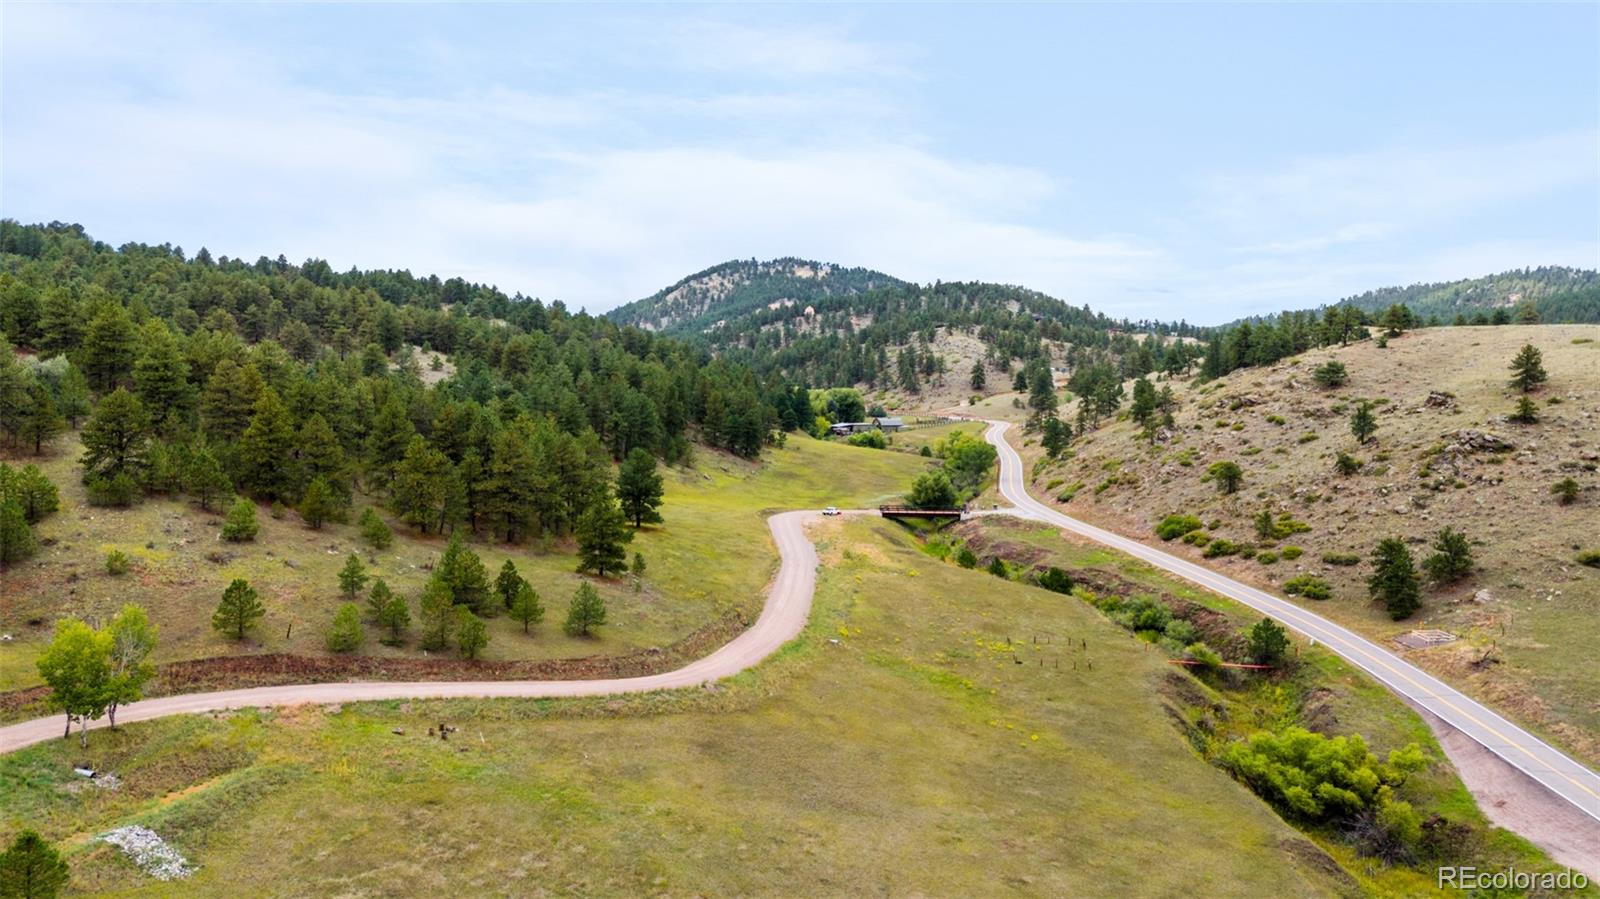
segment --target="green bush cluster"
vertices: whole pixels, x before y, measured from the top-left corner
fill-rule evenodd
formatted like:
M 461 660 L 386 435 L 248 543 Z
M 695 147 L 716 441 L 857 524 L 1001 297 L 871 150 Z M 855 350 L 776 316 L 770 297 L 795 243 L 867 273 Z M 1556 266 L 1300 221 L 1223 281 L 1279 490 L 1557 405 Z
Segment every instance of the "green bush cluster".
M 1600 568 L 1600 550 L 1590 550 L 1579 553 L 1576 559 L 1578 563 L 1589 567 Z
M 847 443 L 852 446 L 880 449 L 885 449 L 888 444 L 887 439 L 882 431 L 875 429 L 853 434 L 847 438 Z
M 1223 538 L 1215 538 L 1208 543 L 1203 553 L 1204 558 L 1213 558 L 1238 554 L 1244 548 Z
M 1182 537 L 1187 534 L 1202 529 L 1204 525 L 1197 517 L 1191 515 L 1177 514 L 1172 514 L 1163 519 L 1156 527 L 1155 532 L 1160 539 L 1168 541 Z
M 1287 580 L 1283 585 L 1284 592 L 1291 595 L 1300 595 L 1310 599 L 1319 600 L 1328 600 L 1331 596 L 1331 587 L 1327 582 L 1318 576 L 1307 574 L 1302 574 Z
M 1303 555 L 1304 551 L 1301 547 L 1290 545 L 1284 547 L 1280 550 L 1280 554 L 1283 559 L 1291 561 L 1297 559 Z
M 1183 535 L 1183 542 L 1187 544 L 1199 547 L 1203 547 L 1209 544 L 1213 538 L 1208 534 L 1203 531 L 1193 531 Z
M 1361 556 L 1355 553 L 1339 552 L 1326 552 L 1321 557 L 1323 562 L 1327 564 L 1346 567 L 1358 565 L 1361 561 Z

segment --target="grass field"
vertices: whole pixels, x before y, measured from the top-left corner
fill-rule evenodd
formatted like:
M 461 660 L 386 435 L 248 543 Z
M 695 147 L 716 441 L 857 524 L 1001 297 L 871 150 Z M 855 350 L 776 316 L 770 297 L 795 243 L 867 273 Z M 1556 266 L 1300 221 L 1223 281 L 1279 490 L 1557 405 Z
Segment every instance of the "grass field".
M 113 895 L 160 895 L 164 890 L 92 837 L 116 825 L 146 822 L 201 867 L 183 895 L 378 895 L 474 892 L 495 895 L 1187 895 L 1199 887 L 1218 895 L 1355 895 L 1358 884 L 1242 787 L 1195 755 L 1163 711 L 1156 688 L 1169 666 L 1084 603 L 932 559 L 901 528 L 876 519 L 820 525 L 822 565 L 813 620 L 803 636 L 766 664 L 710 691 L 582 701 L 414 702 L 172 719 L 94 735 L 87 754 L 57 741 L 0 759 L 0 835 L 26 822 L 70 846 L 75 889 Z M 116 791 L 78 788 L 68 765 L 86 760 L 122 778 Z M 448 743 L 426 735 L 441 720 L 460 727 Z
M 1600 327 L 1584 325 L 1424 329 L 1404 335 L 1380 350 L 1373 342 L 1310 352 L 1265 368 L 1245 369 L 1203 386 L 1170 381 L 1181 405 L 1172 439 L 1151 445 L 1131 421 L 1113 421 L 1073 443 L 1072 458 L 1034 470 L 1034 494 L 1053 498 L 1074 482 L 1084 484 L 1063 511 L 1145 540 L 1166 514 L 1189 513 L 1212 525 L 1208 532 L 1240 544 L 1258 542 L 1251 518 L 1266 507 L 1304 522 L 1311 530 L 1275 542 L 1304 549 L 1302 558 L 1268 563 L 1236 556 L 1206 560 L 1209 566 L 1272 590 L 1299 573 L 1316 573 L 1333 585 L 1332 599 L 1305 604 L 1384 643 L 1410 628 L 1441 628 L 1462 638 L 1455 643 L 1406 655 L 1591 761 L 1600 763 L 1600 701 L 1589 635 L 1600 621 L 1600 572 L 1574 562 L 1580 549 L 1595 549 L 1600 486 L 1595 457 L 1600 441 Z M 1448 525 L 1467 534 L 1479 569 L 1455 585 L 1424 590 L 1424 608 L 1408 621 L 1394 623 L 1367 596 L 1368 557 L 1381 537 L 1403 536 L 1420 562 L 1437 530 Z M 1551 382 L 1533 395 L 1542 421 L 1531 426 L 1507 422 L 1517 397 L 1507 386 L 1509 360 L 1525 342 L 1540 348 Z M 1490 432 L 1514 444 L 1508 453 L 1448 451 L 1460 429 Z M 1228 497 L 1201 479 L 1209 464 L 1233 459 L 1245 470 L 1241 490 Z M 1349 433 L 1350 412 L 1363 398 L 1376 402 L 1376 442 L 1361 447 Z M 1349 370 L 1349 383 L 1332 391 L 1316 387 L 1310 372 L 1327 359 L 1340 359 Z M 1567 476 L 1584 487 L 1576 504 L 1558 506 L 1549 489 Z M 1365 464 L 1359 474 L 1342 478 L 1333 469 L 1337 452 L 1351 453 Z M 1324 563 L 1324 553 L 1354 554 L 1358 564 L 1345 566 Z M 1174 540 L 1163 548 L 1198 559 L 1200 551 Z M 1040 457 L 1039 448 L 1018 443 L 1029 465 Z
M 63 508 L 37 528 L 44 547 L 36 558 L 0 575 L 0 631 L 16 638 L 0 644 L 0 692 L 39 682 L 34 661 L 58 617 L 69 615 L 102 620 L 128 600 L 144 604 L 162 630 L 157 662 L 245 653 L 280 652 L 321 655 L 325 630 L 341 600 L 336 574 L 351 551 L 360 551 L 372 573 L 415 601 L 444 541 L 414 536 L 394 521 L 398 538 L 389 550 L 369 552 L 352 524 L 307 529 L 292 511 L 277 521 L 260 509 L 261 532 L 253 542 L 234 544 L 219 540 L 220 518 L 185 503 L 154 499 L 127 511 L 88 507 L 78 477 L 76 440 L 65 439 L 43 466 L 61 491 Z M 572 546 L 474 544 L 492 578 L 508 557 L 543 596 L 547 618 L 531 638 L 506 616 L 491 620 L 487 659 L 546 659 L 618 654 L 670 644 L 736 608 L 752 613 L 759 609 L 759 592 L 778 564 L 764 523 L 767 513 L 784 508 L 869 505 L 902 492 L 929 461 L 795 436 L 758 464 L 702 449 L 691 468 L 666 470 L 665 523 L 642 530 L 628 549 L 642 553 L 649 568 L 639 593 L 625 580 L 596 582 L 609 607 L 609 623 L 593 638 L 568 638 L 559 626 L 578 579 Z M 268 610 L 264 622 L 244 645 L 222 638 L 209 625 L 222 589 L 235 577 L 247 578 L 259 590 Z M 119 578 L 105 574 L 104 556 L 117 548 L 134 558 L 135 571 Z M 362 653 L 379 656 L 418 655 L 414 646 L 391 650 L 371 627 Z

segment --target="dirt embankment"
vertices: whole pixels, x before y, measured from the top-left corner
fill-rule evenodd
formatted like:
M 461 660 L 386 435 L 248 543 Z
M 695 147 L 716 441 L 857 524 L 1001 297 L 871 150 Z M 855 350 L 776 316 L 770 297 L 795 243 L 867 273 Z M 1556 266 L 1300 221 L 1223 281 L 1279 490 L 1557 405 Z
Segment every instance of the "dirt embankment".
M 742 611 L 734 610 L 667 647 L 647 649 L 621 655 L 539 660 L 473 661 L 445 656 L 426 658 L 382 658 L 359 656 L 312 656 L 281 653 L 205 658 L 161 664 L 144 692 L 146 698 L 241 688 L 349 681 L 465 681 L 586 680 L 644 676 L 669 671 L 701 657 L 745 630 L 749 623 Z M 0 694 L 0 722 L 25 720 L 48 713 L 48 687 L 39 686 Z

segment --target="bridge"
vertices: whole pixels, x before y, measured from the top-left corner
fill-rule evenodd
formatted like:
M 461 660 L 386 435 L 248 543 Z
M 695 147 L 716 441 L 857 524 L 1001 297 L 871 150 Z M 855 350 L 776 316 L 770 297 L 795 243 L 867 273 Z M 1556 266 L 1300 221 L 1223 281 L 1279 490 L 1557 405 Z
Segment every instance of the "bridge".
M 966 508 L 960 508 L 926 509 L 903 505 L 881 505 L 879 509 L 880 515 L 885 518 L 912 519 L 931 519 L 960 520 L 965 517 Z

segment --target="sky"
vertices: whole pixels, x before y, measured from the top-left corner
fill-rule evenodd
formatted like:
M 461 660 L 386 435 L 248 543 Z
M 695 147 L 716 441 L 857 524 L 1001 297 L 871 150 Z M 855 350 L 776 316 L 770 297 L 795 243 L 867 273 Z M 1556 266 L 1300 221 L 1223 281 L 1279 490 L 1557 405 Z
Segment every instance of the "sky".
M 727 259 L 793 256 L 877 269 L 912 281 L 986 280 L 1022 285 L 1120 316 L 1216 324 L 1244 315 L 1319 305 L 1369 288 L 1473 276 L 1544 263 L 1600 268 L 1600 4 L 880 5 L 80 5 L 0 4 L 0 215 L 22 221 L 77 221 L 101 241 L 167 243 L 253 260 L 260 255 L 457 276 L 599 313 Z

